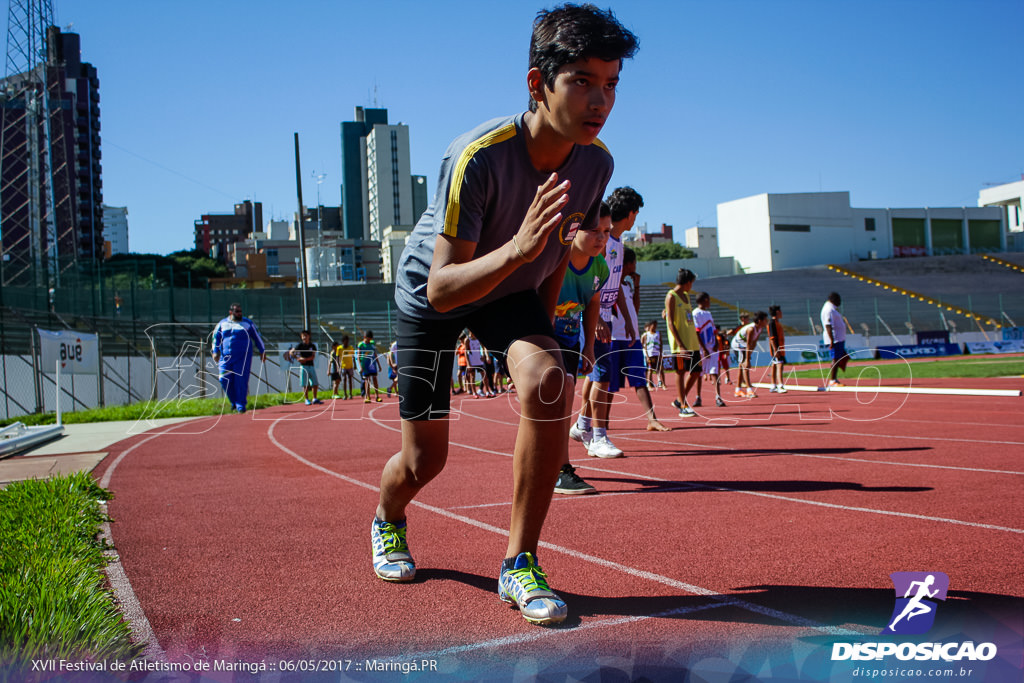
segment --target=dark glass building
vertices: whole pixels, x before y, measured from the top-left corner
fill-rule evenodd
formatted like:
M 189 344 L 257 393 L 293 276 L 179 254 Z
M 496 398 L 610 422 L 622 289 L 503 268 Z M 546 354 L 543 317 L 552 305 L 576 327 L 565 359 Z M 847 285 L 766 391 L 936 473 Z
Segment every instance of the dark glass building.
M 0 186 L 0 243 L 5 283 L 42 282 L 46 272 L 59 272 L 76 263 L 104 258 L 100 134 L 99 81 L 95 66 L 81 61 L 80 36 L 50 25 L 46 32 L 46 61 L 29 72 L 9 76 L 0 83 L 2 182 Z M 56 257 L 59 267 L 53 269 L 52 258 Z

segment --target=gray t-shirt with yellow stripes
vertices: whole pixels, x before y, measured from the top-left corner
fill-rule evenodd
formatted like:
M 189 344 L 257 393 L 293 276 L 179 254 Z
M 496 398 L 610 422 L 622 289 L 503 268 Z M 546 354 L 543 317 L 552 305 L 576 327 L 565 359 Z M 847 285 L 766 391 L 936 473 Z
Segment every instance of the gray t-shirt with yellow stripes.
M 603 144 L 576 145 L 563 165 L 556 170 L 560 181 L 570 179 L 569 201 L 562 213 L 564 218 L 542 252 L 534 261 L 524 264 L 487 295 L 472 303 L 442 314 L 435 310 L 427 301 L 426 286 L 437 236 L 441 233 L 477 243 L 475 257 L 479 257 L 505 245 L 519 229 L 539 187 L 551 173 L 538 171 L 530 160 L 523 133 L 523 114 L 488 121 L 453 141 L 442 161 L 435 198 L 413 230 L 400 260 L 396 285 L 396 303 L 401 310 L 410 316 L 435 319 L 461 316 L 509 294 L 536 288 L 558 267 L 578 229 L 589 229 L 597 224 L 601 199 L 613 170 L 613 159 Z

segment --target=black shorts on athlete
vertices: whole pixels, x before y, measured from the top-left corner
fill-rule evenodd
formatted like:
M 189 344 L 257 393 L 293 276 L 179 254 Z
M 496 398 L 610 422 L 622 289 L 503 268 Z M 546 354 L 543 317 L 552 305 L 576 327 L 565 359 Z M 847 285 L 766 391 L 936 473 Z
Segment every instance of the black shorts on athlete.
M 702 372 L 702 358 L 701 351 L 685 351 L 674 353 L 674 361 L 678 370 L 689 372 Z
M 491 353 L 503 355 L 514 341 L 533 336 L 555 337 L 551 319 L 545 310 L 536 291 L 528 290 L 503 297 L 465 315 L 442 319 L 427 319 L 412 317 L 399 310 L 396 329 L 397 343 L 398 387 L 400 399 L 400 416 L 406 420 L 424 420 L 445 418 L 450 410 L 450 391 L 456 344 L 460 333 L 467 327 Z

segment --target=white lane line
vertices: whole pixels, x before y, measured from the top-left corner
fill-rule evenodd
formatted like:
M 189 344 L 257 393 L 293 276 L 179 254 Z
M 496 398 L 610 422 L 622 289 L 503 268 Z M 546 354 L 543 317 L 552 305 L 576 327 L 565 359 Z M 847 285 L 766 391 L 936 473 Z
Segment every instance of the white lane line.
M 422 659 L 436 659 L 482 649 L 520 645 L 562 635 L 566 629 L 533 629 L 527 632 L 490 640 L 456 646 L 433 652 L 415 654 L 408 657 L 410 661 Z M 629 616 L 584 623 L 572 629 L 573 633 L 598 628 L 614 627 L 659 618 L 669 618 L 711 609 L 730 606 L 732 601 L 723 600 L 697 606 L 678 608 L 649 615 Z
M 1024 534 L 1024 530 L 981 523 L 902 512 L 842 505 L 755 491 L 708 485 L 698 482 L 675 481 L 676 485 L 692 486 L 707 490 L 723 491 L 763 497 L 797 503 L 850 511 L 916 519 L 1001 531 Z M 669 480 L 632 473 L 581 465 L 579 467 L 594 471 L 660 482 L 665 482 Z M 679 445 L 675 442 L 637 437 L 616 437 L 625 439 L 638 440 L 648 443 L 663 443 Z M 452 442 L 452 445 L 509 457 L 511 454 L 488 450 Z M 714 449 L 728 449 L 728 447 L 716 446 L 699 446 Z M 576 496 L 581 499 L 588 496 Z M 642 490 L 632 493 L 643 493 Z M 475 417 L 467 413 L 471 417 Z
M 1001 470 L 918 463 L 913 463 L 833 456 L 786 451 L 776 453 L 775 455 L 847 461 L 868 464 L 881 464 L 908 467 L 930 468 L 937 469 L 1015 475 L 1024 475 L 1024 472 Z M 740 455 L 745 454 L 743 450 L 732 447 L 688 442 L 678 442 L 643 438 L 639 436 L 620 435 L 615 438 L 622 440 L 638 441 L 642 443 L 655 443 L 696 448 L 731 451 Z
M 167 661 L 166 653 L 160 645 L 154 631 L 143 610 L 117 554 L 111 526 L 109 522 L 104 522 L 101 526 L 101 533 L 115 549 L 112 554 L 108 555 L 107 574 L 116 598 L 121 607 L 121 611 L 129 623 L 135 642 L 144 644 L 143 655 L 150 660 L 163 662 Z M 176 424 L 161 432 L 152 435 L 140 441 L 123 451 L 106 470 L 100 481 L 100 486 L 108 490 L 114 472 L 121 461 L 138 448 L 155 439 L 191 422 L 187 421 Z
M 705 588 L 657 574 L 634 568 L 558 545 L 541 541 L 538 547 L 579 559 L 638 578 L 658 583 L 693 594 L 705 596 L 722 604 L 733 605 L 752 612 L 771 617 L 795 626 L 811 628 L 832 635 L 861 635 L 856 631 L 824 625 L 802 617 L 758 605 Z M 282 451 L 302 463 L 332 477 L 374 491 L 379 491 L 379 487 L 346 476 L 310 462 L 277 440 L 273 433 L 275 426 L 282 420 L 275 420 L 269 427 L 267 432 L 269 440 Z M 508 530 L 434 506 L 413 500 L 410 504 L 438 515 L 506 537 L 510 534 Z M 383 427 L 373 416 L 371 411 L 370 420 Z
M 787 427 L 776 427 L 761 425 L 750 425 L 757 428 L 791 432 L 810 433 L 821 435 L 835 435 L 854 436 L 864 438 L 877 438 L 939 442 L 978 444 L 1024 446 L 1024 442 L 1016 441 L 986 440 L 971 438 L 957 438 L 926 436 L 907 436 L 883 434 L 869 434 L 854 432 L 812 430 Z
M 876 394 L 883 393 L 909 395 L 907 394 L 926 395 L 1006 397 L 1018 397 L 1022 394 L 1020 390 L 920 387 L 881 385 L 851 385 L 825 388 L 824 386 L 787 384 L 786 388 L 792 391 L 819 392 L 832 393 L 842 392 L 851 393 Z M 773 385 L 756 382 L 752 385 L 757 388 L 768 389 Z
M 849 511 L 908 518 L 1001 531 L 1024 534 L 1024 530 L 981 523 L 886 510 L 849 506 L 755 491 L 710 485 L 698 482 L 677 482 L 677 486 L 666 489 L 659 489 L 658 493 L 691 490 L 721 491 L 762 497 L 796 503 Z M 657 482 L 668 482 L 661 478 L 603 468 L 591 467 L 580 465 L 577 469 L 584 468 L 591 471 Z M 609 493 L 602 493 L 596 496 L 575 496 L 572 500 L 589 498 L 598 499 L 612 495 L 634 495 L 647 492 L 640 490 L 636 491 Z
M 870 464 L 884 464 L 898 466 L 930 468 L 987 473 L 1018 475 L 1024 475 L 1024 472 L 930 464 L 850 458 L 793 452 L 785 452 L 778 455 L 788 455 L 798 457 L 845 460 Z M 617 435 L 616 439 L 639 441 L 645 443 L 655 443 L 721 450 L 743 451 L 731 447 L 661 440 L 639 436 Z M 516 423 L 481 416 L 463 412 L 466 417 L 514 427 Z M 821 433 L 815 430 L 806 430 L 758 425 L 745 425 L 755 429 L 769 429 L 777 431 L 798 431 L 810 433 Z M 972 443 L 991 443 L 1017 445 L 1016 442 L 986 442 L 978 440 L 964 439 L 949 439 L 955 441 L 964 441 Z M 927 437 L 906 437 L 892 436 L 888 438 L 916 438 L 928 440 Z M 828 432 L 830 434 L 863 435 L 843 432 Z M 873 437 L 880 435 L 869 435 Z
M 975 422 L 969 422 L 954 420 L 945 420 L 941 421 L 935 420 L 925 420 L 909 418 L 903 418 L 887 417 L 885 421 L 894 421 L 921 424 L 927 424 L 932 425 L 939 424 L 947 426 L 960 426 L 990 428 L 1024 429 L 1024 423 L 1014 424 L 989 423 Z

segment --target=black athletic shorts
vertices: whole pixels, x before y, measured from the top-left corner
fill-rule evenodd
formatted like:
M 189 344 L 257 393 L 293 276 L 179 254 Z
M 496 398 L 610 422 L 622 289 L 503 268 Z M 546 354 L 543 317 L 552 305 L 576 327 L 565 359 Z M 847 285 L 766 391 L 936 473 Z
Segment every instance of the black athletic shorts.
M 458 335 L 468 327 L 491 353 L 503 356 L 513 341 L 532 336 L 545 336 L 555 339 L 552 323 L 535 290 L 529 290 L 512 294 L 492 302 L 482 308 L 464 315 L 440 320 L 415 318 L 399 310 L 396 330 L 397 344 L 398 384 L 400 400 L 400 416 L 406 420 L 444 419 L 449 413 L 452 372 Z
M 679 367 L 688 372 L 701 372 L 702 368 L 701 361 L 702 357 L 700 351 L 690 351 L 676 354 L 675 361 Z
M 559 339 L 564 368 L 572 379 L 576 379 L 579 373 L 582 355 L 579 349 L 570 347 Z

